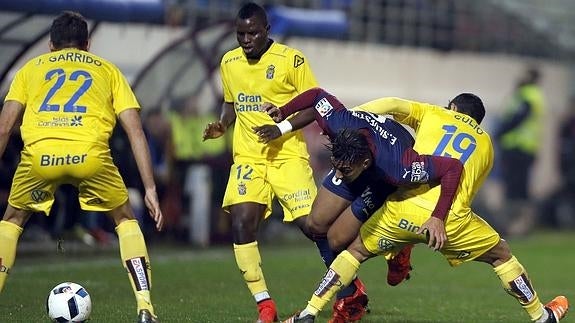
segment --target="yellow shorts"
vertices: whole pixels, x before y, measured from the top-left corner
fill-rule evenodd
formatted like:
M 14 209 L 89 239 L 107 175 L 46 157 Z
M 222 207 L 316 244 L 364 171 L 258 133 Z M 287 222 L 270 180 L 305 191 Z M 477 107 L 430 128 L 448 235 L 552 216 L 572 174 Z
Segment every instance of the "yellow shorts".
M 82 209 L 92 211 L 109 211 L 125 203 L 128 198 L 127 189 L 110 154 L 110 150 L 103 146 L 96 146 L 91 143 L 79 143 L 50 140 L 25 147 L 21 155 L 21 160 L 15 173 L 13 180 L 8 203 L 15 208 L 37 212 L 43 212 L 48 215 L 54 201 L 54 193 L 60 184 L 71 184 L 77 187 L 79 191 L 79 201 Z
M 422 235 L 417 235 L 416 232 L 426 220 L 430 217 L 431 213 L 428 209 L 422 208 L 411 202 L 390 200 L 386 202 L 383 207 L 376 211 L 361 227 L 360 234 L 364 245 L 368 251 L 374 254 L 384 255 L 388 259 L 395 255 L 406 243 L 426 243 L 426 237 Z M 494 247 L 500 241 L 500 236 L 491 226 L 475 213 L 471 212 L 467 215 L 459 217 L 452 213 L 448 215 L 445 226 L 448 241 L 440 251 L 446 258 L 451 266 L 456 266 L 476 258 Z
M 267 206 L 265 219 L 271 214 L 273 197 L 276 196 L 283 209 L 284 217 L 284 222 L 290 222 L 295 219 L 309 214 L 317 192 L 317 188 L 312 174 L 312 170 L 308 161 L 296 159 L 274 164 L 270 163 L 261 163 L 239 162 L 232 165 L 226 190 L 223 200 L 223 209 L 229 212 L 229 206 L 246 202 L 254 202 Z

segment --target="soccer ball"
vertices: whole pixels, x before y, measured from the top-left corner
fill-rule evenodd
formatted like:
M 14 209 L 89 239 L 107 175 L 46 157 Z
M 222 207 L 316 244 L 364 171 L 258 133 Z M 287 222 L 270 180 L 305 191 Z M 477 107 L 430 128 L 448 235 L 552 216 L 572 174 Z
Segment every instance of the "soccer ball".
M 90 296 L 84 287 L 76 283 L 70 282 L 65 282 L 59 284 L 53 288 L 48 296 L 46 304 L 47 312 L 50 319 L 54 322 L 76 322 L 74 323 L 84 322 L 89 318 L 91 311 L 91 300 Z

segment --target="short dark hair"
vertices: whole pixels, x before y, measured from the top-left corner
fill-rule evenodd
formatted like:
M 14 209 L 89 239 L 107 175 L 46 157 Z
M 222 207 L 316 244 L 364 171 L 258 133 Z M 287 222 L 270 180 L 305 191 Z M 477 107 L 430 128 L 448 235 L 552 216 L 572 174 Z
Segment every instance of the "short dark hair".
M 56 49 L 71 48 L 87 49 L 89 37 L 88 30 L 88 24 L 84 17 L 79 13 L 71 11 L 63 11 L 58 17 L 53 20 L 50 32 L 50 39 L 54 48 Z
M 371 157 L 371 152 L 369 143 L 364 131 L 356 129 L 349 129 L 345 128 L 338 131 L 334 136 L 330 137 L 330 143 L 327 147 L 334 159 L 339 162 L 348 162 L 351 164 L 355 164 L 367 158 Z
M 471 93 L 462 93 L 453 98 L 449 103 L 449 105 L 453 104 L 457 107 L 457 111 L 464 114 L 468 115 L 477 121 L 478 124 L 481 123 L 485 115 L 485 108 L 481 99 L 477 96 Z
M 239 9 L 237 16 L 237 19 L 247 19 L 254 16 L 261 20 L 261 21 L 264 25 L 268 25 L 268 21 L 267 14 L 264 8 L 261 6 L 253 2 L 249 2 L 245 4 Z

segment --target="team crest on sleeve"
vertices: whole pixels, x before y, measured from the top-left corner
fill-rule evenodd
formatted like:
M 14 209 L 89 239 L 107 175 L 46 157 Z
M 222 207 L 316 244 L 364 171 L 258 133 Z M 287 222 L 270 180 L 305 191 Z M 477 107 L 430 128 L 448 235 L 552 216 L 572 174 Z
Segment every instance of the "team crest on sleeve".
M 304 57 L 297 55 L 295 55 L 294 60 L 294 68 L 296 68 L 304 64 L 305 60 L 304 62 Z
M 274 65 L 270 65 L 267 67 L 266 74 L 266 78 L 269 79 L 273 79 L 275 71 L 275 67 Z
M 333 107 L 327 99 L 328 98 L 322 98 L 315 106 L 315 108 L 322 117 L 326 116 L 326 115 L 330 114 L 333 109 Z

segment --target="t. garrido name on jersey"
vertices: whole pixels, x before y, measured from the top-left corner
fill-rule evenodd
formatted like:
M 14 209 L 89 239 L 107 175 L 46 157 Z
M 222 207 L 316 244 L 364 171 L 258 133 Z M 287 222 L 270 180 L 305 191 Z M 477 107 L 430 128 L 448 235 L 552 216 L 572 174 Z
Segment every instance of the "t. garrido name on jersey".
M 58 62 L 63 61 L 74 62 L 78 62 L 90 64 L 93 64 L 97 66 L 101 66 L 102 64 L 101 60 L 95 59 L 89 55 L 79 52 L 68 52 L 64 53 L 55 54 L 47 59 L 51 62 Z
M 237 97 L 235 101 L 235 108 L 237 112 L 249 112 L 251 111 L 260 112 L 260 107 L 263 102 L 262 95 L 253 95 L 242 93 L 238 93 Z

